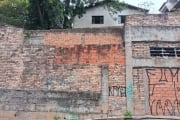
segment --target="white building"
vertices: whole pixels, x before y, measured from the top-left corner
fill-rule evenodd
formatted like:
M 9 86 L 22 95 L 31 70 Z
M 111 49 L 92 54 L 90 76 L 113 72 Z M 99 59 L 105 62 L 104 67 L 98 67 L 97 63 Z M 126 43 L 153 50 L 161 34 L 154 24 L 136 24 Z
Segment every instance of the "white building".
M 164 4 L 160 7 L 159 11 L 163 13 L 170 12 L 172 12 L 176 9 L 180 8 L 180 0 L 167 0 L 167 1 L 163 3 Z
M 76 16 L 73 23 L 73 28 L 84 28 L 99 27 L 118 26 L 122 26 L 125 21 L 125 17 L 126 15 L 139 14 L 145 14 L 149 11 L 148 10 L 131 5 L 127 5 L 125 9 L 120 12 L 119 12 L 116 14 L 110 14 L 110 13 L 106 7 L 104 2 L 99 2 L 101 3 L 97 3 L 93 6 L 86 8 L 86 13 L 82 16 L 84 17 L 78 18 L 80 17 Z

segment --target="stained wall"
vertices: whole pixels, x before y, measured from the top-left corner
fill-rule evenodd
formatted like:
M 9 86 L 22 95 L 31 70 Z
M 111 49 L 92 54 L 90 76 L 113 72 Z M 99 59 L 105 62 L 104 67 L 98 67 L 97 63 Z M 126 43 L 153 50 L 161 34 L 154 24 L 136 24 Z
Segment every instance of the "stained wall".
M 32 114 L 32 112 L 42 112 L 42 116 L 45 116 L 48 111 L 50 115 L 54 113 L 62 114 L 67 119 L 72 119 L 67 116 L 74 116 L 74 119 L 102 118 L 109 116 L 114 116 L 122 114 L 126 109 L 125 65 L 124 45 L 123 38 L 123 32 L 121 28 L 111 28 L 89 29 L 58 30 L 40 31 L 24 31 L 21 29 L 8 26 L 3 26 L 0 31 L 2 44 L 1 51 L 4 54 L 1 54 L 2 58 L 0 61 L 1 66 L 0 71 L 2 74 L 0 80 L 0 90 L 1 96 L 0 101 L 0 109 L 6 113 L 5 111 L 16 111 L 21 113 L 17 118 L 15 113 L 14 116 L 4 116 L 4 119 L 16 118 L 23 120 L 25 113 Z
M 170 13 L 172 14 L 149 15 L 142 15 L 128 16 L 126 20 L 125 31 L 126 60 L 126 85 L 132 83 L 132 90 L 133 94 L 129 95 L 127 93 L 127 109 L 131 110 L 135 115 L 171 116 L 179 116 L 179 84 L 180 86 L 179 79 L 179 70 L 180 66 L 179 57 L 179 50 L 180 46 L 179 42 L 180 38 L 180 23 L 179 19 L 180 17 L 178 13 Z

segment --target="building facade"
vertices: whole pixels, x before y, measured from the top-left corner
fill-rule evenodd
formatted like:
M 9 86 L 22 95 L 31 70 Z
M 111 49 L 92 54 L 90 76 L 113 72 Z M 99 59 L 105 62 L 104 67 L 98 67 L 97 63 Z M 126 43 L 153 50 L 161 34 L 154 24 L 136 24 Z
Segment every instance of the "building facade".
M 159 11 L 162 13 L 165 13 L 170 12 L 179 11 L 180 7 L 180 0 L 167 0 L 167 1 L 163 3 L 164 4 L 160 7 Z
M 132 110 L 136 114 L 142 115 L 147 114 L 156 116 L 160 115 L 165 116 L 179 116 L 179 93 L 178 89 L 180 84 L 179 82 L 179 66 L 180 68 L 179 59 L 179 55 L 180 23 L 179 21 L 180 17 L 178 13 L 174 14 L 153 15 L 141 16 L 128 16 L 125 27 L 125 43 L 126 49 L 125 47 L 126 55 L 126 85 L 133 83 L 133 97 L 127 94 L 127 108 Z M 132 101 L 128 101 L 128 97 L 130 100 Z
M 146 118 L 148 114 L 149 119 L 163 117 L 167 119 L 174 118 L 179 120 L 179 102 L 180 82 L 179 84 L 180 52 L 180 15 L 176 13 L 171 14 L 149 15 L 133 15 L 127 16 L 124 28 L 89 28 L 66 30 L 30 31 L 23 32 L 22 29 L 11 27 L 1 26 L 0 31 L 0 50 L 1 54 L 0 65 L 0 119 L 5 120 L 9 119 L 14 120 L 51 120 L 55 119 L 64 120 L 76 120 L 99 119 L 112 118 L 123 119 L 124 115 L 128 110 L 136 119 L 137 116 Z
M 98 4 L 92 7 L 87 8 L 86 13 L 81 17 L 76 16 L 73 24 L 73 28 L 89 28 L 106 27 L 116 27 L 123 26 L 123 25 L 125 22 L 125 17 L 126 15 L 141 14 L 145 14 L 149 11 L 148 10 L 136 7 L 131 5 L 127 5 L 125 9 L 120 12 L 118 12 L 114 14 L 112 14 L 104 4 Z

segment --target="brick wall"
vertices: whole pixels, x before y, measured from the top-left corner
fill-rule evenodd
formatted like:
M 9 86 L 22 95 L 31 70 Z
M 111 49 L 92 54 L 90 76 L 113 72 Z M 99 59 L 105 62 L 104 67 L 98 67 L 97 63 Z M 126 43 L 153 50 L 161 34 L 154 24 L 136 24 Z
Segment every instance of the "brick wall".
M 109 44 L 107 45 L 77 45 L 73 47 L 61 47 L 56 49 L 56 55 L 55 60 L 57 64 L 93 64 L 101 64 L 99 65 L 106 64 L 118 64 L 123 65 L 125 64 L 124 55 L 124 49 L 122 45 L 116 44 Z
M 40 37 L 44 39 L 44 45 L 50 45 L 55 47 L 55 63 L 60 65 L 63 64 L 77 64 L 78 66 L 82 64 L 98 66 L 102 66 L 103 65 L 108 66 L 108 92 L 109 97 L 108 100 L 108 106 L 105 107 L 104 111 L 108 111 L 105 113 L 111 116 L 118 115 L 122 115 L 126 109 L 126 97 L 125 74 L 125 59 L 124 54 L 125 50 L 124 49 L 123 34 L 123 30 L 119 28 L 98 28 L 94 29 L 89 28 L 85 29 L 75 29 L 71 30 L 41 31 L 31 31 L 32 35 L 35 39 Z M 93 81 L 93 83 L 100 86 L 99 78 L 98 77 L 97 82 Z M 85 76 L 88 76 L 87 70 L 83 69 Z M 85 86 L 86 90 L 90 87 Z M 91 70 L 94 71 L 94 68 Z M 95 88 L 99 88 L 98 86 Z M 32 43 L 34 42 L 29 42 Z
M 173 13 L 174 14 L 152 15 L 139 15 L 127 16 L 124 30 L 121 28 L 95 28 L 64 30 L 32 31 L 25 31 L 24 34 L 22 29 L 4 26 L 0 28 L 0 66 L 0 97 L 0 118 L 18 120 L 28 117 L 27 119 L 53 119 L 52 115 L 54 116 L 58 113 L 61 118 L 80 120 L 91 118 L 116 117 L 123 115 L 126 110 L 130 110 L 135 115 L 164 115 L 179 116 L 179 69 L 180 67 L 179 56 L 167 57 L 150 55 L 150 47 L 179 48 L 180 32 L 179 14 Z M 46 115 L 41 111 L 45 112 L 53 112 Z M 66 95 L 65 100 L 62 98 Z M 37 112 L 38 114 L 31 112 Z M 10 114 L 9 118 L 7 114 Z
M 125 66 L 124 47 L 122 37 L 122 30 L 119 28 L 85 29 L 46 31 L 26 31 L 23 35 L 23 29 L 4 27 L 0 29 L 2 36 L 1 38 L 3 46 L 0 51 L 4 54 L 1 54 L 2 58 L 0 61 L 1 66 L 0 71 L 2 73 L 0 77 L 0 93 L 2 93 L 0 100 L 1 102 L 0 109 L 10 111 L 33 112 L 48 112 L 46 111 L 57 112 L 67 114 L 73 113 L 79 117 L 86 116 L 86 118 L 102 117 L 122 115 L 126 109 L 126 97 L 125 74 Z M 62 99 L 63 95 L 66 95 L 73 98 L 68 98 Z M 4 41 L 7 37 L 8 41 Z M 107 73 L 103 71 L 107 69 Z M 94 100 L 92 96 L 96 96 Z M 25 113 L 21 114 L 25 116 Z M 19 117 L 20 119 L 24 117 Z
M 20 80 L 21 79 L 19 79 L 23 70 L 23 63 L 20 57 L 19 56 L 19 50 L 20 46 L 23 42 L 24 37 L 22 29 L 15 28 L 13 27 L 9 27 L 1 26 L 0 31 L 0 66 L 0 75 L 1 73 L 0 80 L 0 86 L 3 87 L 11 86 L 12 87 L 16 87 Z
M 137 69 L 133 69 L 133 77 L 134 85 L 133 83 L 134 98 L 134 108 L 133 108 L 135 112 L 134 114 L 138 115 L 142 115 L 146 114 L 145 111 L 145 96 L 146 98 L 145 93 L 146 95 L 145 89 L 145 85 L 143 85 L 147 82 L 145 82 L 146 78 L 144 75 L 144 73 L 143 69 L 139 69 L 141 68 Z
M 180 26 L 180 20 L 179 22 L 180 17 L 179 13 L 171 13 L 167 14 L 158 14 L 142 15 L 134 15 L 128 16 L 126 17 L 126 21 L 125 25 L 126 27 L 131 26 L 155 26 L 153 27 L 158 26 Z
M 29 31 L 32 32 L 32 37 L 40 37 L 40 36 L 44 38 L 44 44 L 47 45 L 55 46 L 56 50 L 56 54 L 55 59 L 57 64 L 101 64 L 119 64 L 123 65 L 125 64 L 124 51 L 124 44 L 122 39 L 123 35 L 122 29 L 118 28 L 97 28 L 95 29 L 88 28 L 84 29 L 78 29 L 68 30 L 50 31 L 40 31 L 42 32 L 36 31 Z
M 145 107 L 142 107 L 142 104 L 148 104 L 144 101 L 149 100 L 149 106 L 146 108 L 149 113 L 153 115 L 166 115 L 179 116 L 179 111 L 178 113 L 179 108 L 177 104 L 178 104 L 179 100 L 178 101 L 179 93 L 178 89 L 179 83 L 179 64 L 175 62 L 173 63 L 176 64 L 176 68 L 171 67 L 172 63 L 166 67 L 162 67 L 164 66 L 169 63 L 166 61 L 173 61 L 171 60 L 179 61 L 179 56 L 176 55 L 176 50 L 174 54 L 172 50 L 168 55 L 173 54 L 171 55 L 175 55 L 175 56 L 163 56 L 152 56 L 150 53 L 150 47 L 163 48 L 172 48 L 179 49 L 180 45 L 178 41 L 165 41 L 167 42 L 159 41 L 160 42 L 154 41 L 149 41 L 151 42 L 145 41 L 146 42 L 140 41 L 134 41 L 132 44 L 132 57 L 135 59 L 148 59 L 152 61 L 153 63 L 151 67 L 147 68 L 134 68 L 133 71 L 134 89 L 135 107 L 134 105 L 135 113 L 137 114 L 145 112 Z M 144 86 L 147 86 L 148 88 L 149 89 L 145 90 Z M 158 68 L 154 66 L 162 66 Z M 162 62 L 166 63 L 163 66 Z M 146 100 L 145 97 L 149 97 Z M 140 109 L 142 111 L 137 111 Z
M 147 59 L 151 59 L 153 58 L 150 53 L 150 47 L 161 48 L 180 48 L 180 43 L 177 41 L 178 42 L 174 41 L 175 42 L 169 41 L 165 42 L 161 41 L 157 42 L 159 41 L 143 41 L 139 42 L 138 40 L 138 42 L 134 41 L 132 44 L 132 54 L 133 58 L 142 59 L 142 58 Z M 179 59 L 179 57 L 178 56 L 172 57 L 174 56 L 168 56 L 171 58 Z M 157 57 L 155 58 L 159 58 L 161 57 Z
M 180 33 L 180 20 L 179 22 L 180 15 L 177 13 L 173 13 L 169 14 L 149 15 L 139 15 L 127 16 L 126 20 L 125 31 L 125 38 L 126 60 L 126 89 L 128 86 L 128 84 L 133 83 L 133 94 L 127 94 L 127 109 L 131 110 L 135 115 L 147 115 L 162 116 L 160 115 L 167 116 L 180 116 L 179 111 L 178 102 L 179 104 L 178 95 L 179 93 L 178 88 L 179 84 L 178 80 L 180 64 L 179 63 L 179 52 L 180 43 L 179 45 Z
M 140 101 L 136 101 L 134 102 L 136 103 L 135 108 L 137 113 L 136 114 L 142 113 L 143 112 L 145 108 L 142 107 L 142 104 L 145 104 L 145 96 L 149 99 L 149 113 L 153 115 L 160 115 L 175 116 L 179 116 L 179 108 L 178 104 L 179 100 L 179 68 L 135 68 L 137 69 L 133 69 L 134 85 L 134 94 L 135 100 L 139 99 L 138 100 Z M 147 91 L 142 87 L 144 87 L 144 83 L 148 84 L 148 91 Z M 147 94 L 149 95 L 145 95 L 146 94 Z M 138 110 L 140 109 L 141 111 Z

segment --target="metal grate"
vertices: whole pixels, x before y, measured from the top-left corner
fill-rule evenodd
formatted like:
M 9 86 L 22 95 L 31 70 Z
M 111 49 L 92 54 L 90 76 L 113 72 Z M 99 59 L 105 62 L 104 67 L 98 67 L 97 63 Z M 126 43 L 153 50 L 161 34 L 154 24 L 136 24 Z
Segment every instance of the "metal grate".
M 180 57 L 180 48 L 166 48 L 154 47 L 150 47 L 150 55 L 153 57 L 159 56 L 160 57 Z

